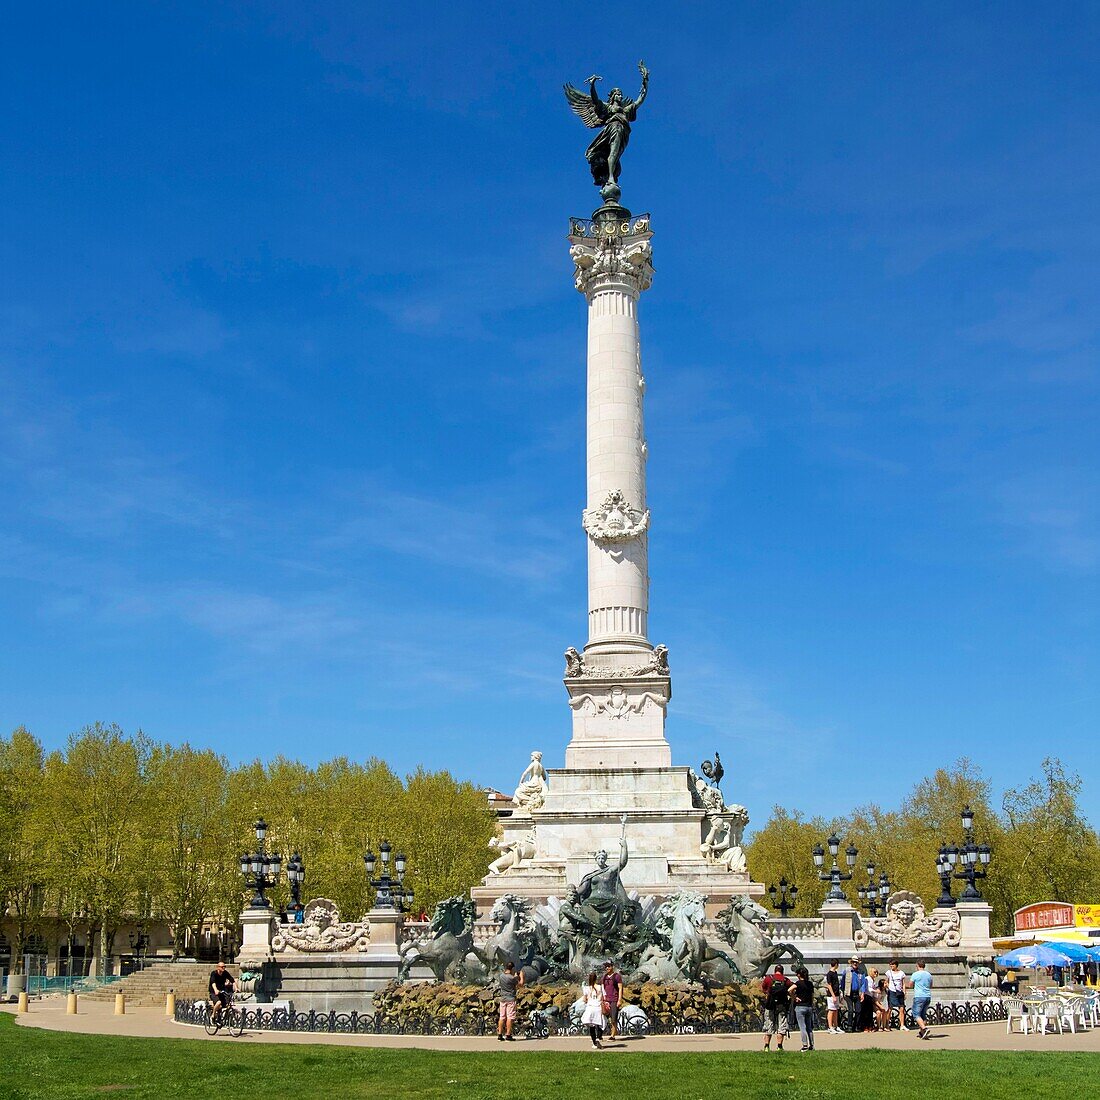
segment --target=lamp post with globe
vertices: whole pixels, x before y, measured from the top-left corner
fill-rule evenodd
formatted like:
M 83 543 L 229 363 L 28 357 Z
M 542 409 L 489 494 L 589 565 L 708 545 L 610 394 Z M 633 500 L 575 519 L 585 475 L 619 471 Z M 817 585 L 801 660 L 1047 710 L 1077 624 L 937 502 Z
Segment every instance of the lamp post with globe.
M 267 909 L 271 907 L 265 895 L 265 891 L 273 888 L 277 885 L 282 867 L 282 857 L 278 852 L 266 853 L 266 838 L 268 826 L 261 816 L 254 826 L 257 843 L 256 850 L 250 854 L 245 854 L 240 857 L 240 869 L 248 887 L 255 892 L 249 905 L 249 909 Z
M 847 898 L 841 885 L 842 882 L 850 880 L 853 876 L 853 871 L 858 855 L 858 850 L 851 842 L 845 851 L 845 859 L 849 871 L 841 872 L 837 858 L 840 848 L 840 839 L 834 832 L 826 841 L 833 866 L 828 871 L 822 870 L 824 862 L 825 852 L 820 844 L 815 845 L 812 853 L 815 866 L 820 880 L 832 884 L 825 900 L 846 902 Z

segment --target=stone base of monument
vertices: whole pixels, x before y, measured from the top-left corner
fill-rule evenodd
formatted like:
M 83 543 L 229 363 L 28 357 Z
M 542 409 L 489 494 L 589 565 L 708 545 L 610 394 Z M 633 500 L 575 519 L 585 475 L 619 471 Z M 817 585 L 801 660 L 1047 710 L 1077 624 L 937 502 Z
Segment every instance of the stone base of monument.
M 736 895 L 762 898 L 766 887 L 719 859 L 705 859 L 700 849 L 715 817 L 732 813 L 721 801 L 717 788 L 699 784 L 698 777 L 688 767 L 633 767 L 629 768 L 571 768 L 548 771 L 549 784 L 544 804 L 528 810 L 522 809 L 502 821 L 501 848 L 525 845 L 534 854 L 499 873 L 489 873 L 470 895 L 484 914 L 502 894 L 513 894 L 540 904 L 552 897 L 562 897 L 592 869 L 595 852 L 605 850 L 613 862 L 619 858 L 619 839 L 625 836 L 629 858 L 620 875 L 624 889 L 642 896 L 666 897 L 681 890 L 697 893 L 707 898 L 707 914 L 712 917 Z M 709 809 L 702 804 L 700 789 L 716 800 Z
M 371 1012 L 374 993 L 396 978 L 399 959 L 382 955 L 338 953 L 329 955 L 317 954 L 278 958 L 265 969 L 265 986 L 270 997 L 293 1002 L 295 1012 Z M 432 973 L 425 967 L 413 967 L 410 976 L 413 981 L 432 980 Z

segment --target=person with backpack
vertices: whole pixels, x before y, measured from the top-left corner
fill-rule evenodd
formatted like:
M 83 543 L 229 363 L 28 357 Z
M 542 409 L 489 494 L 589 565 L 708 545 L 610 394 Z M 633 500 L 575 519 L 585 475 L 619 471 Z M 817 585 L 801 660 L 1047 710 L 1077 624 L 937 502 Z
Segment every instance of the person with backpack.
M 785 975 L 782 964 L 777 964 L 772 974 L 765 977 L 763 981 L 764 1007 L 762 1030 L 764 1034 L 764 1050 L 769 1051 L 773 1033 L 777 1038 L 777 1052 L 783 1052 L 783 1039 L 789 1034 L 790 992 L 791 982 Z

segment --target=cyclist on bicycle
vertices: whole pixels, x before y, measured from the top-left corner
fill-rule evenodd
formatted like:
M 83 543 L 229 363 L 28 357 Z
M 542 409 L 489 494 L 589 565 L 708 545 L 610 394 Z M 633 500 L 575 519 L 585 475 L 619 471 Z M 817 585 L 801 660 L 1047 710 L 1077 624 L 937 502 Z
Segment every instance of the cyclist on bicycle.
M 217 964 L 216 969 L 211 972 L 209 981 L 211 1009 L 212 1018 L 218 1016 L 224 1009 L 229 1007 L 231 994 L 235 986 L 235 980 L 232 974 L 226 970 L 225 962 L 220 960 Z

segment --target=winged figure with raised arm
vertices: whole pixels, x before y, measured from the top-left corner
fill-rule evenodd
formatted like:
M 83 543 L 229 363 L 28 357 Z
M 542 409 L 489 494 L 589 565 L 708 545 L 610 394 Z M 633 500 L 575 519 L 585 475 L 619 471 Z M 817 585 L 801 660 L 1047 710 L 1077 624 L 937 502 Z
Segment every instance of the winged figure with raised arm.
M 606 102 L 601 100 L 596 91 L 596 85 L 602 78 L 597 75 L 590 76 L 586 82 L 590 88 L 587 94 L 568 83 L 563 86 L 571 109 L 591 128 L 601 130 L 585 152 L 596 185 L 600 187 L 602 197 L 608 200 L 618 199 L 620 192 L 618 185 L 621 156 L 628 143 L 632 124 L 636 120 L 637 110 L 646 98 L 650 71 L 639 61 L 639 69 L 642 75 L 641 89 L 636 99 L 625 99 L 620 88 L 613 88 Z

